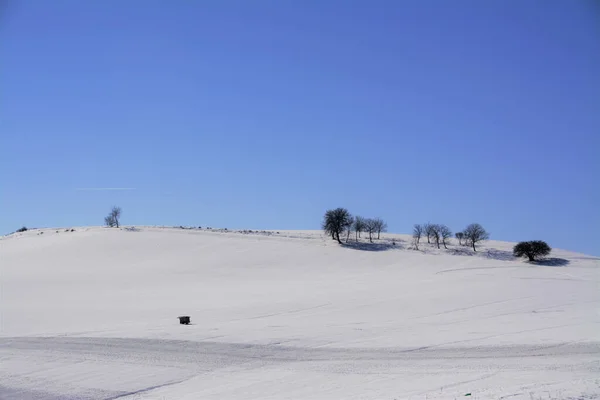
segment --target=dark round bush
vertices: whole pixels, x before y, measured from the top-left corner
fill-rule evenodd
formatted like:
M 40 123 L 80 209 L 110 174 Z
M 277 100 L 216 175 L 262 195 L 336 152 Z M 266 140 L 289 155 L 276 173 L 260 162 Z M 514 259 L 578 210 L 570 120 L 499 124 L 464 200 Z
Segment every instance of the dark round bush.
M 551 251 L 551 247 L 544 241 L 537 240 L 535 241 L 531 241 L 521 242 L 514 246 L 513 251 L 513 255 L 516 257 L 528 257 L 528 261 L 536 261 L 539 257 L 543 257 L 549 255 Z

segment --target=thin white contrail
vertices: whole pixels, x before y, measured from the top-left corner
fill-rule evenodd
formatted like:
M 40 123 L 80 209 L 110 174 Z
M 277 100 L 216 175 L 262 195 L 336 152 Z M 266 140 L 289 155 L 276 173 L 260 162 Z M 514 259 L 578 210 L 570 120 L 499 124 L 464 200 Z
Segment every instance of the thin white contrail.
M 96 188 L 77 188 L 74 190 L 79 191 L 121 191 L 136 190 L 136 188 L 116 187 L 107 187 L 103 188 L 100 187 Z

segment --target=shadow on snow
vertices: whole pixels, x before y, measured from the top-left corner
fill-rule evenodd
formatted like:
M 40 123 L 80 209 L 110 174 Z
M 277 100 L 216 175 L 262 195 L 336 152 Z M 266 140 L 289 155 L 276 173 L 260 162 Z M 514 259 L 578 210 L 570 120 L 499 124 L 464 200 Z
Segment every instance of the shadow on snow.
M 568 265 L 570 261 L 565 259 L 559 258 L 547 258 L 545 259 L 539 260 L 531 262 L 530 263 L 530 264 L 543 266 L 560 267 Z
M 470 247 L 463 247 L 461 248 L 453 248 L 448 250 L 448 253 L 452 255 L 465 256 L 474 256 L 491 259 L 502 261 L 514 261 L 518 259 L 513 256 L 512 252 L 503 250 L 493 249 L 482 249 L 476 252 Z
M 476 252 L 473 251 L 472 248 L 465 247 L 463 248 L 453 248 L 448 250 L 448 254 L 463 256 L 474 256 L 503 261 L 519 261 L 523 259 L 514 256 L 512 252 L 504 250 L 492 249 L 488 249 Z M 571 261 L 561 258 L 548 258 L 544 259 L 538 260 L 528 263 L 532 265 L 559 267 L 568 265 Z
M 393 249 L 403 249 L 403 245 L 401 240 L 386 240 L 374 241 L 373 243 L 367 242 L 358 242 L 350 240 L 350 241 L 342 243 L 342 247 L 356 250 L 367 251 L 385 251 Z

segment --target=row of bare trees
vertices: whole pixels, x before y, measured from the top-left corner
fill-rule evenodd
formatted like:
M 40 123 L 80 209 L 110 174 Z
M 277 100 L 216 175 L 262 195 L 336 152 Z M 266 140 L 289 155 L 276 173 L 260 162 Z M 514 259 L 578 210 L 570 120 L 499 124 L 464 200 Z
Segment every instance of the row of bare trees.
M 322 224 L 322 229 L 335 240 L 342 244 L 341 238 L 344 237 L 347 243 L 354 232 L 356 242 L 361 237 L 361 233 L 368 233 L 370 243 L 376 234 L 379 240 L 381 233 L 387 231 L 387 225 L 385 221 L 380 218 L 365 218 L 361 216 L 354 216 L 345 208 L 326 210 Z M 453 234 L 450 228 L 443 224 L 437 224 L 428 223 L 424 224 L 415 224 L 413 230 L 413 244 L 418 251 L 421 242 L 421 238 L 427 238 L 427 243 L 436 245 L 438 249 L 443 245 L 446 250 L 450 239 Z M 489 239 L 489 233 L 478 223 L 469 224 L 462 232 L 456 233 L 455 237 L 459 240 L 459 244 L 471 246 L 476 252 L 476 245 L 481 242 Z
M 440 249 L 440 241 L 447 249 L 447 240 L 451 237 L 452 233 L 450 229 L 446 225 L 440 224 L 432 224 L 428 223 L 422 225 L 416 224 L 413 229 L 413 243 L 417 249 L 420 243 L 421 237 L 426 237 L 429 244 L 433 241 Z
M 426 223 L 427 224 L 415 224 L 413 230 L 413 244 L 418 251 L 421 238 L 426 236 L 428 244 L 435 243 L 438 249 L 440 248 L 440 242 L 447 249 L 448 240 L 452 237 L 452 232 L 447 225 Z M 473 250 L 476 251 L 476 244 L 482 241 L 489 239 L 489 234 L 480 224 L 474 223 L 467 226 L 464 231 L 456 233 L 456 237 L 459 241 L 460 246 L 464 243 L 466 245 L 472 246 Z
M 375 235 L 380 239 L 381 232 L 387 232 L 387 224 L 382 218 L 366 218 L 359 216 L 353 216 L 346 208 L 338 208 L 326 211 L 322 224 L 322 229 L 335 240 L 342 244 L 340 236 L 345 236 L 345 241 L 348 242 L 352 233 L 354 233 L 356 242 L 361 237 L 361 233 L 368 233 L 371 244 Z

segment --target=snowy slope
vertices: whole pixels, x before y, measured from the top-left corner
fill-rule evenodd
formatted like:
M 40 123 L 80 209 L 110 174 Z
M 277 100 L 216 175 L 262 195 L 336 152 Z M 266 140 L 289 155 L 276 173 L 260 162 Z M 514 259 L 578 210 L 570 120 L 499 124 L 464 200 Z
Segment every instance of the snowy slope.
M 510 257 L 511 243 L 488 241 L 475 253 L 453 243 L 448 251 L 424 245 L 421 251 L 410 250 L 408 236 L 387 234 L 372 247 L 363 242 L 342 247 L 316 231 L 247 232 L 143 227 L 134 230 L 91 228 L 33 230 L 0 238 L 1 319 L 0 342 L 0 399 L 352 399 L 459 398 L 470 392 L 475 399 L 600 398 L 600 259 L 555 249 L 549 262 L 533 265 Z M 178 325 L 178 315 L 191 315 L 192 325 Z

